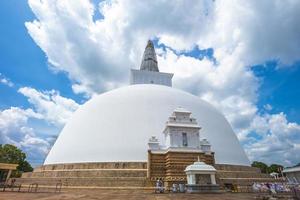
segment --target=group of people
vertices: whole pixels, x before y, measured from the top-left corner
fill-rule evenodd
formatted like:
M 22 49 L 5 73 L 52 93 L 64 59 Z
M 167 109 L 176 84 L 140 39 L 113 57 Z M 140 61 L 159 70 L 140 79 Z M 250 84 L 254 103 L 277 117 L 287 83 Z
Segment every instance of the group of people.
M 269 192 L 273 194 L 279 193 L 282 192 L 289 192 L 290 190 L 290 188 L 288 184 L 284 183 L 278 183 L 274 182 L 276 183 L 253 183 L 252 188 L 254 192 Z
M 170 192 L 176 193 L 179 192 L 185 192 L 185 185 L 183 184 L 177 184 L 173 183 L 171 189 L 170 187 Z M 164 193 L 165 191 L 165 190 L 162 179 L 157 179 L 156 184 L 155 192 L 158 193 Z

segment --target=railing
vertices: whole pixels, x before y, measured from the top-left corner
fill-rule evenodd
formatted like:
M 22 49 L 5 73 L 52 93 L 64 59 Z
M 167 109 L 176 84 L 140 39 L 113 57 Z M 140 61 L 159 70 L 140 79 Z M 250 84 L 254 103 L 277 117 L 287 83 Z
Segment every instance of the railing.
M 9 182 L 0 182 L 0 188 L 1 188 L 0 192 L 10 191 L 11 192 L 26 192 L 30 193 L 35 192 L 53 192 L 53 189 L 55 193 L 60 193 L 63 185 L 61 181 L 57 182 L 55 186 L 40 185 L 37 183 L 30 183 L 28 186 L 28 188 L 21 184 L 17 183 L 16 183 L 13 181 Z M 18 190 L 15 190 L 16 189 Z
M 28 192 L 37 192 L 38 188 L 38 183 L 33 183 L 31 184 L 30 184 L 28 188 Z
M 10 183 L 6 182 L 0 182 L 0 188 L 2 188 L 2 191 L 5 192 L 7 188 L 11 189 L 11 191 L 14 191 L 15 188 L 19 189 L 16 191 L 20 192 L 22 185 L 20 184 L 15 184 L 14 180 L 13 182 Z

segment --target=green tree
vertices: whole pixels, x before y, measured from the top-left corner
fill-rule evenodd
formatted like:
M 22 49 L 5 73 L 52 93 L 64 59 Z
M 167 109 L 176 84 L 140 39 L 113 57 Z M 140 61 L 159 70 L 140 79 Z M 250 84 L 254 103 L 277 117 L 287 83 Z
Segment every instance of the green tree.
M 277 172 L 275 173 L 280 173 L 283 168 L 283 166 L 281 165 L 275 164 L 271 164 L 268 168 L 268 173 Z
M 268 173 L 268 165 L 262 162 L 256 161 L 254 161 L 251 165 L 252 167 L 256 167 L 260 169 L 262 173 Z
M 300 163 L 299 163 L 294 166 L 295 167 L 300 166 Z
M 16 146 L 9 144 L 1 145 L 0 143 L 0 162 L 5 163 L 18 164 L 17 171 L 20 172 L 29 172 L 33 170 L 33 169 L 30 164 L 26 161 L 26 155 L 22 150 L 17 148 Z M 18 172 L 17 174 L 19 174 Z

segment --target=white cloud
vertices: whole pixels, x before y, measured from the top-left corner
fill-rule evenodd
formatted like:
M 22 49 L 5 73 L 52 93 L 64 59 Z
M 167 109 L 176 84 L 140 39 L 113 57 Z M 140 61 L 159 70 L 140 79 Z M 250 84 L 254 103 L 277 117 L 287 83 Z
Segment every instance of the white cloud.
M 40 158 L 45 156 L 50 147 L 49 143 L 45 140 L 36 135 L 35 131 L 29 124 L 29 119 L 41 119 L 42 116 L 40 114 L 36 113 L 31 109 L 23 109 L 16 107 L 12 107 L 4 110 L 0 110 L 0 144 L 5 144 L 7 143 L 12 144 L 24 150 L 29 153 L 28 158 L 32 163 L 33 160 L 38 160 L 39 164 L 41 162 Z
M 3 137 L 5 138 L 9 133 L 14 132 L 21 131 L 19 132 L 23 133 L 27 132 L 26 129 L 23 129 L 28 120 L 28 118 L 41 118 L 41 115 L 40 115 L 36 113 L 31 109 L 26 109 L 26 110 L 16 107 L 11 107 L 10 109 L 2 110 L 0 113 L 0 123 L 1 137 Z
M 14 85 L 14 83 L 7 78 L 5 77 L 0 73 L 0 83 L 1 83 L 10 87 L 13 87 Z
M 161 71 L 174 72 L 174 86 L 184 89 L 197 95 L 210 102 L 222 111 L 232 124 L 240 139 L 244 142 L 254 140 L 248 136 L 252 130 L 257 130 L 259 135 L 268 132 L 272 134 L 270 119 L 266 119 L 258 114 L 257 101 L 260 81 L 252 72 L 248 66 L 263 63 L 268 60 L 278 60 L 282 66 L 291 64 L 299 59 L 300 45 L 300 2 L 295 0 L 287 1 L 249 1 L 245 0 L 221 1 L 194 1 L 192 6 L 190 1 L 141 1 L 137 0 L 107 1 L 101 2 L 98 7 L 87 0 L 70 1 L 66 0 L 57 1 L 53 0 L 28 0 L 29 4 L 37 19 L 26 24 L 29 34 L 45 53 L 53 71 L 65 71 L 73 82 L 72 90 L 76 93 L 83 93 L 89 96 L 127 84 L 129 68 L 137 68 L 140 62 L 143 49 L 148 38 L 158 37 L 158 43 L 168 46 L 167 50 L 159 49 L 160 55 L 158 59 Z M 40 92 L 28 89 L 19 89 L 35 107 L 36 111 L 41 114 L 53 124 L 63 124 L 71 112 L 76 109 L 76 104 L 72 104 L 70 113 L 67 108 L 65 114 L 57 118 L 60 104 L 52 98 L 55 94 Z M 217 64 L 207 59 L 200 60 L 193 57 L 175 54 L 170 48 L 177 53 L 191 49 L 197 45 L 201 48 L 213 48 Z M 93 22 L 94 12 L 100 12 L 103 18 Z
M 203 23 L 207 23 L 204 19 L 209 18 L 204 14 L 211 5 L 210 1 L 206 1 L 202 3 L 198 3 L 192 7 L 188 4 L 181 2 L 155 1 L 146 3 L 139 1 L 124 1 L 102 2 L 99 7 L 104 18 L 93 22 L 93 16 L 94 12 L 99 12 L 92 3 L 87 0 L 68 1 L 64 0 L 60 1 L 45 1 L 29 0 L 29 4 L 38 19 L 32 22 L 27 22 L 26 26 L 30 35 L 47 55 L 49 63 L 52 65 L 54 70 L 62 71 L 66 71 L 76 86 L 73 87 L 75 92 L 81 92 L 80 88 L 88 88 L 97 93 L 123 85 L 128 79 L 124 74 L 128 74 L 129 69 L 138 66 L 141 58 L 142 51 L 148 38 L 156 36 L 160 36 L 162 41 L 180 37 L 190 38 L 189 48 L 195 45 L 193 38 L 203 32 L 205 32 L 204 28 L 198 29 Z M 187 16 L 186 13 L 192 13 Z
M 269 111 L 273 109 L 273 107 L 269 104 L 267 104 L 263 106 L 265 110 Z
M 37 135 L 26 134 L 19 143 L 19 146 L 26 152 L 27 152 L 28 159 L 30 159 L 31 164 L 35 165 L 40 164 L 41 164 L 41 161 L 44 160 L 45 157 L 48 153 L 50 149 L 51 145 L 46 139 L 43 139 L 36 136 Z
M 70 99 L 60 96 L 59 92 L 54 90 L 42 92 L 36 90 L 36 89 L 28 87 L 23 87 L 18 90 L 20 93 L 27 97 L 29 102 L 32 104 L 35 109 L 35 111 L 41 115 L 43 119 L 59 127 L 65 124 L 67 120 L 71 117 L 72 113 L 80 106 L 74 100 Z
M 58 1 L 48 0 L 43 1 L 35 0 L 29 0 L 29 4 L 37 19 L 32 22 L 27 22 L 26 26 L 31 36 L 46 54 L 49 62 L 55 70 L 67 72 L 74 83 L 73 90 L 77 92 L 98 93 L 124 84 L 127 80 L 125 76 L 128 72 L 129 68 L 138 66 L 145 43 L 148 38 L 159 37 L 159 42 L 171 47 L 177 51 L 190 49 L 196 45 L 207 48 L 214 48 L 218 60 L 234 59 L 244 65 L 259 63 L 272 59 L 278 59 L 284 64 L 290 64 L 299 58 L 298 53 L 300 49 L 300 29 L 298 25 L 300 21 L 300 15 L 297 11 L 300 7 L 299 1 L 283 1 L 211 1 L 211 0 L 190 2 L 184 1 L 155 1 L 147 2 L 135 0 L 113 1 L 104 1 L 99 4 L 99 10 L 88 0 L 69 1 L 65 0 Z M 100 11 L 104 18 L 93 21 L 94 13 Z M 190 72 L 186 71 L 184 76 L 193 76 Z
M 0 82 L 10 87 L 13 87 L 14 84 L 10 81 L 8 79 L 2 78 L 1 77 Z
M 248 130 L 259 134 L 260 139 L 256 139 L 251 142 L 245 146 L 249 156 L 252 160 L 256 159 L 264 161 L 270 164 L 273 163 L 281 163 L 289 166 L 299 162 L 300 158 L 300 140 L 299 136 L 300 132 L 300 125 L 296 123 L 292 123 L 287 121 L 286 116 L 282 113 L 270 115 L 258 116 L 253 120 L 250 130 Z
M 295 0 L 287 1 L 273 0 L 275 1 L 260 1 L 234 0 L 232 1 L 217 1 L 215 9 L 215 20 L 212 30 L 215 34 L 209 34 L 200 41 L 222 52 L 234 52 L 239 51 L 240 60 L 244 60 L 247 64 L 259 64 L 271 59 L 279 60 L 283 64 L 291 64 L 300 58 L 299 57 L 298 53 L 300 49 L 300 38 L 297 36 L 300 35 L 300 27 L 298 26 L 300 22 L 300 14 L 298 11 L 300 7 L 300 2 Z
M 73 113 L 79 106 L 74 100 L 63 97 L 56 91 L 53 90 L 40 92 L 33 88 L 28 87 L 24 87 L 17 90 L 22 94 L 27 97 L 29 102 L 32 104 L 33 108 L 24 109 L 17 107 L 13 107 L 4 110 L 0 110 L 0 143 L 3 144 L 7 143 L 16 145 L 27 153 L 29 161 L 34 165 L 41 164 L 43 161 L 55 139 L 54 137 L 49 137 L 48 133 L 43 133 L 47 128 L 43 126 L 46 126 L 53 130 L 59 131 Z M 44 127 L 42 130 L 40 125 Z M 50 134 L 58 134 L 58 132 Z M 52 128 L 53 126 L 57 128 Z

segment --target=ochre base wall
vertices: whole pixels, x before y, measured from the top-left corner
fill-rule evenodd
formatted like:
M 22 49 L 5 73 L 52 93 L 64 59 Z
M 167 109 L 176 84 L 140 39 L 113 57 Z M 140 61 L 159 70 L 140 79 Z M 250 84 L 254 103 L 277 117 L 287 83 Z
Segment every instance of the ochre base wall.
M 199 159 L 207 164 L 214 165 L 214 153 L 208 154 L 203 153 L 187 152 L 176 152 L 170 151 L 162 154 L 154 153 L 150 152 L 152 151 L 148 151 L 148 172 L 147 176 L 154 186 L 156 179 L 162 179 L 167 187 L 175 183 L 186 183 L 186 175 L 184 171 L 187 166 L 192 164 Z

